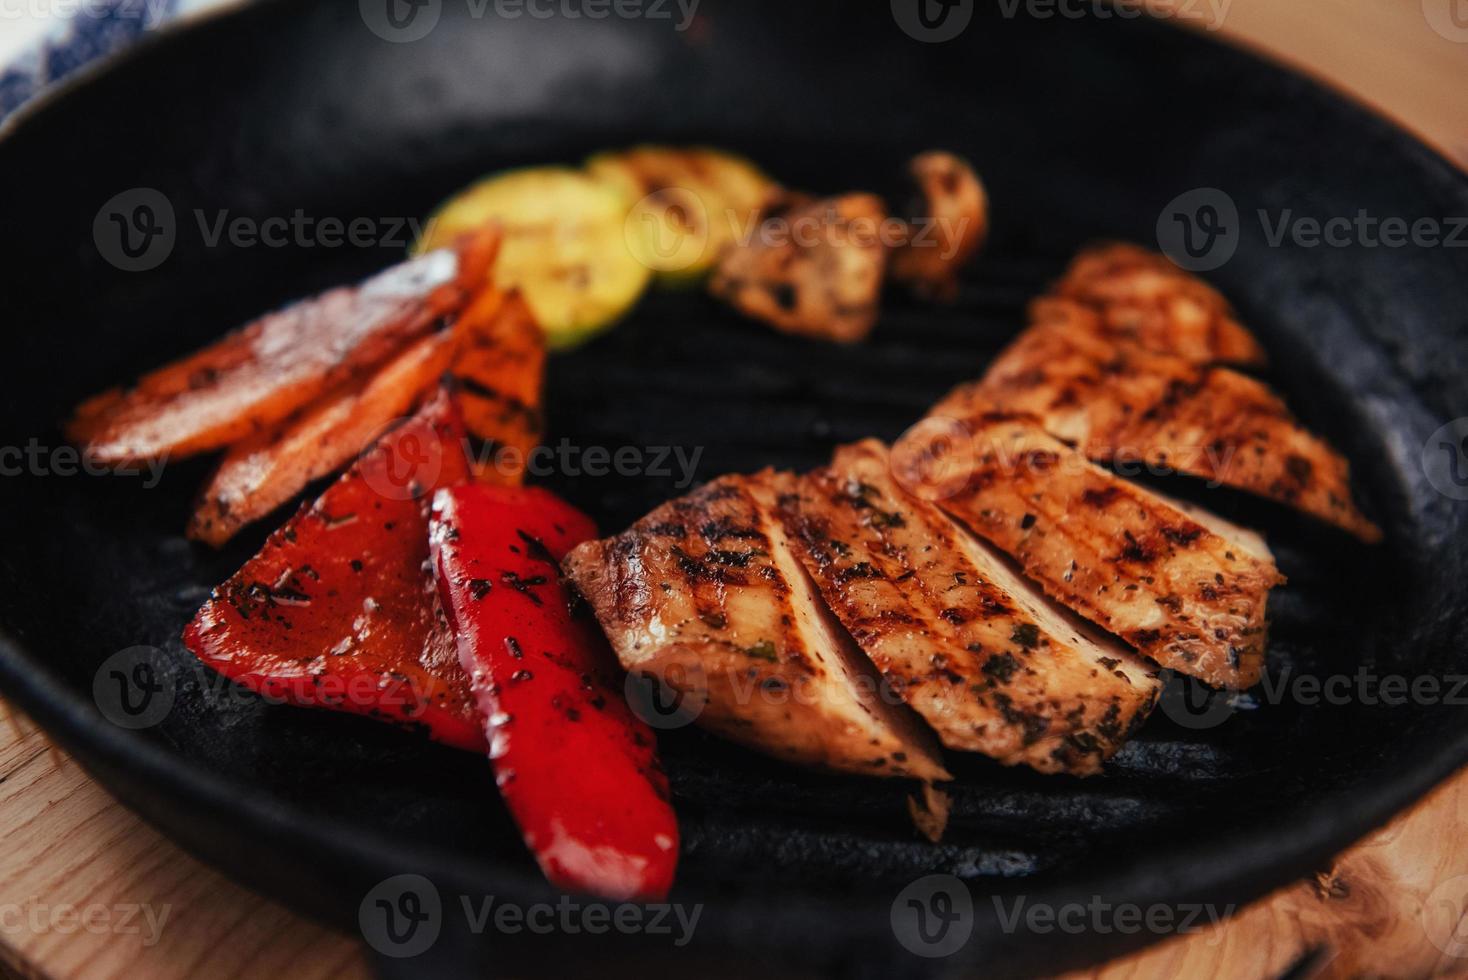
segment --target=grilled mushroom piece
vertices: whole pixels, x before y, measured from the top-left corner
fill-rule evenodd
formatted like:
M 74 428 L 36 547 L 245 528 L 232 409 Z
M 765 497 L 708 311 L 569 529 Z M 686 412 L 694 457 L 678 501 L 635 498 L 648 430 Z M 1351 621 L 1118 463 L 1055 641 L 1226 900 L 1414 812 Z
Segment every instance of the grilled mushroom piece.
M 957 272 L 977 253 L 987 238 L 989 223 L 987 192 L 974 169 L 962 158 L 948 152 L 930 151 L 916 156 L 908 166 L 923 202 L 913 207 L 906 241 L 893 252 L 891 272 L 894 280 L 905 284 L 921 297 L 938 301 L 951 301 L 957 294 Z
M 710 292 L 742 313 L 786 332 L 845 343 L 864 339 L 875 323 L 888 254 L 879 234 L 887 215 L 882 199 L 870 194 L 850 194 L 802 204 L 760 223 L 752 239 L 737 244 L 726 252 L 709 284 Z

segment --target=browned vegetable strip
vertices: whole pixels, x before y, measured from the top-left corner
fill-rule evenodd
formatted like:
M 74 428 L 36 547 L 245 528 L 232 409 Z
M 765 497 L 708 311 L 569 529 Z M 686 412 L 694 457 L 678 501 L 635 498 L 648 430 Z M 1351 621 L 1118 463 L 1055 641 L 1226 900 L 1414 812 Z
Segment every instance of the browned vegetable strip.
M 457 383 L 457 397 L 469 433 L 489 443 L 487 456 L 474 462 L 478 480 L 501 485 L 521 484 L 528 456 L 539 442 L 545 425 L 541 401 L 546 350 L 545 338 L 521 292 L 511 291 L 496 308 L 477 314 L 473 308 L 465 313 L 461 340 L 449 370 Z
M 1255 553 L 1255 542 L 1218 533 L 1226 526 L 1212 520 L 1213 529 L 1163 499 L 1091 463 L 1071 447 L 1047 434 L 1034 417 L 991 410 L 965 420 L 973 439 L 945 451 L 962 454 L 966 478 L 945 485 L 936 502 L 947 512 L 1011 556 L 1052 597 L 1162 664 L 1219 686 L 1242 688 L 1256 683 L 1262 669 L 1268 591 L 1283 580 L 1268 554 Z M 901 444 L 893 451 L 900 476 L 920 483 L 912 462 L 930 456 L 923 445 Z
M 357 286 L 334 289 L 268 314 L 201 351 L 142 377 L 132 389 L 107 391 L 79 406 L 67 433 L 100 462 L 126 462 L 192 455 L 231 444 L 277 424 L 325 392 L 366 372 L 463 306 L 484 283 L 498 244 L 498 233 L 489 227 L 452 248 L 433 252 L 384 271 Z
M 935 505 L 906 493 L 892 477 L 886 446 L 871 439 L 837 450 L 832 465 L 799 479 L 797 492 L 781 499 L 781 511 L 795 547 L 828 604 L 894 690 L 926 720 L 949 748 L 982 752 L 1008 764 L 1024 763 L 1042 772 L 1095 773 L 1148 715 L 1160 690 L 1157 666 L 1054 606 L 995 551 L 959 527 Z
M 188 529 L 189 537 L 219 547 L 245 526 L 269 514 L 313 481 L 334 471 L 362 452 L 389 423 L 408 412 L 423 393 L 432 388 L 447 367 L 453 351 L 453 335 L 446 331 L 418 340 L 365 383 L 327 396 L 280 429 L 268 431 L 236 445 L 226 454 L 204 491 Z

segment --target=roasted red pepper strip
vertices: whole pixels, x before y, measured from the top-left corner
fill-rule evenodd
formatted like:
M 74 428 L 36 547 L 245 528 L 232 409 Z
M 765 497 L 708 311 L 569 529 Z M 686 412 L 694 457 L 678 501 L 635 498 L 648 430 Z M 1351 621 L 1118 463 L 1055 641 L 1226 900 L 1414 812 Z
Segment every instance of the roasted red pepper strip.
M 452 637 L 440 610 L 428 567 L 428 512 L 432 490 L 468 479 L 462 422 L 452 398 L 441 390 L 413 417 L 387 433 L 315 501 L 270 536 L 262 550 L 214 592 L 185 631 L 184 642 L 206 665 L 253 690 L 297 704 L 338 709 L 424 730 L 436 740 L 472 751 L 485 751 L 486 741 Z
M 430 537 L 442 602 L 457 637 L 459 654 L 486 725 L 497 782 L 508 807 L 547 877 L 558 887 L 617 899 L 662 897 L 671 885 L 678 852 L 678 828 L 664 774 L 657 764 L 653 733 L 627 706 L 606 641 L 593 622 L 568 611 L 568 595 L 560 583 L 558 562 L 571 547 L 596 535 L 591 520 L 542 489 L 467 485 L 442 490 L 435 496 Z

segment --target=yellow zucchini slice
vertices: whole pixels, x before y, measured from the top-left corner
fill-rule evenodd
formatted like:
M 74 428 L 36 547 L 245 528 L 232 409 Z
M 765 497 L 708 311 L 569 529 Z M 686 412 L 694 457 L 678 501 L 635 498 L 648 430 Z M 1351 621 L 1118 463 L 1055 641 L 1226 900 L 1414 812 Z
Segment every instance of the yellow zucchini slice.
M 518 287 L 552 348 L 566 349 L 610 327 L 634 305 L 650 279 L 651 271 L 628 245 L 625 229 L 628 205 L 622 193 L 576 170 L 563 167 L 537 167 L 510 171 L 485 178 L 451 198 L 434 213 L 416 247 L 421 253 L 452 241 L 465 232 L 495 220 L 503 230 L 503 243 L 491 276 L 496 286 L 505 290 Z
M 675 283 L 692 281 L 711 270 L 729 246 L 754 234 L 760 214 L 780 193 L 780 186 L 745 158 L 712 148 L 645 145 L 622 151 L 601 153 L 586 160 L 586 172 L 618 190 L 627 202 L 627 241 L 644 263 L 656 271 L 661 281 Z

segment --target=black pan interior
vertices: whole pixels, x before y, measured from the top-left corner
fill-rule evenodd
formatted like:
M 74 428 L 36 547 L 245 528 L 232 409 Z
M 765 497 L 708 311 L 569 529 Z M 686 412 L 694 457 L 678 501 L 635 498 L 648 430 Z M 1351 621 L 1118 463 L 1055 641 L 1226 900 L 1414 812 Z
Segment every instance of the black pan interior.
M 4 444 L 60 446 L 56 423 L 78 399 L 199 344 L 267 307 L 396 261 L 401 248 L 207 247 L 194 214 L 416 217 L 478 173 L 641 141 L 708 142 L 746 153 L 793 187 L 895 191 L 903 160 L 924 147 L 950 147 L 978 163 L 994 199 L 994 239 L 952 307 L 932 308 L 892 295 L 871 342 L 850 349 L 799 341 L 742 322 L 695 291 L 654 291 L 619 329 L 551 365 L 548 401 L 553 444 L 699 449 L 697 475 L 818 463 L 842 440 L 896 436 L 954 383 L 972 377 L 1022 324 L 1023 306 L 1084 242 L 1107 237 L 1154 243 L 1157 215 L 1173 196 L 1197 186 L 1225 189 L 1245 217 L 1237 256 L 1211 275 L 1270 349 L 1273 381 L 1307 422 L 1350 455 L 1368 512 L 1387 529 L 1386 545 L 1369 550 L 1269 506 L 1191 487 L 1172 487 L 1267 532 L 1290 582 L 1274 600 L 1269 673 L 1461 673 L 1465 667 L 1464 512 L 1425 482 L 1417 457 L 1431 431 L 1468 411 L 1468 249 L 1270 248 L 1253 212 L 1446 218 L 1468 213 L 1464 178 L 1407 137 L 1303 81 L 1182 30 L 1135 20 L 1006 17 L 981 10 L 957 41 L 919 44 L 896 28 L 887 6 L 704 1 L 688 32 L 658 21 L 503 19 L 445 2 L 439 27 L 418 43 L 390 44 L 366 30 L 354 4 L 262 3 L 155 41 L 106 73 L 14 123 L 0 146 L 7 195 Z M 1224 725 L 1196 730 L 1159 713 L 1099 779 L 1050 778 L 957 758 L 954 816 L 943 845 L 921 844 L 906 825 L 902 786 L 794 772 L 685 729 L 662 737 L 686 839 L 678 898 L 708 903 L 695 944 L 683 951 L 648 941 L 495 942 L 492 955 L 549 965 L 671 963 L 874 974 L 985 966 L 999 974 L 1085 963 L 1146 939 L 1140 935 L 1004 933 L 986 896 L 1026 894 L 1033 901 L 1240 901 L 1307 871 L 1466 759 L 1462 712 L 1455 706 L 1285 703 L 1239 708 Z M 205 594 L 258 546 L 263 530 L 216 554 L 187 544 L 179 531 L 206 464 L 171 465 L 155 489 L 134 478 L 22 475 L 1 480 L 0 682 L 122 797 L 198 853 L 265 891 L 350 929 L 365 889 L 392 872 L 424 869 L 447 891 L 545 898 L 480 761 L 356 719 L 272 706 L 220 687 L 193 666 L 176 637 Z M 965 877 L 978 899 L 975 937 L 952 961 L 909 958 L 892 939 L 888 909 L 903 884 L 935 870 Z M 143 735 L 110 728 L 90 707 L 92 675 L 106 656 L 139 643 L 164 649 L 179 687 L 172 713 Z M 111 195 L 139 185 L 163 190 L 178 215 L 178 244 L 156 271 L 124 274 L 103 261 L 92 242 L 92 217 Z M 676 476 L 560 475 L 546 481 L 614 530 L 678 491 Z

